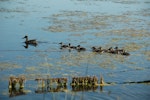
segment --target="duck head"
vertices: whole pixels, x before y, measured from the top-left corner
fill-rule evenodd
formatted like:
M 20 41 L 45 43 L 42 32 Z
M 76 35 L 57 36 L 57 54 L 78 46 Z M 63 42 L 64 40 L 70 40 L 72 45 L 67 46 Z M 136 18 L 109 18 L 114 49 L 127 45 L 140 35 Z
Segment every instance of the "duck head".
M 80 48 L 80 45 L 76 46 Z
M 101 50 L 103 48 L 101 47 L 97 48 Z
M 26 38 L 28 38 L 28 36 L 24 36 L 23 39 Z
M 114 49 L 118 50 L 118 49 L 117 45 Z
M 95 50 L 96 48 L 97 47 L 92 47 L 92 50 Z
M 59 44 L 63 44 L 61 41 Z

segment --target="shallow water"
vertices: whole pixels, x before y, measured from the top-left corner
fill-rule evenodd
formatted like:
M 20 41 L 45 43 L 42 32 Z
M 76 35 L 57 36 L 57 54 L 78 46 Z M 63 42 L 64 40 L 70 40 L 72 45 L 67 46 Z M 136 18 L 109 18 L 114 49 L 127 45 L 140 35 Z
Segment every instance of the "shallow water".
M 141 100 L 148 100 L 150 97 L 150 87 L 149 82 L 144 82 L 150 79 L 149 77 L 150 65 L 150 4 L 149 0 L 77 0 L 63 0 L 59 1 L 53 0 L 45 0 L 44 2 L 41 0 L 0 0 L 0 30 L 1 34 L 0 41 L 0 85 L 0 99 L 7 100 L 39 99 L 48 100 L 46 99 L 59 100 L 105 100 L 109 99 L 116 100 L 134 100 L 132 99 Z M 95 75 L 98 77 L 103 76 L 105 82 L 113 83 L 113 85 L 100 87 L 94 90 L 88 90 L 73 92 L 70 84 L 72 76 L 89 76 Z M 48 74 L 51 78 L 64 77 L 68 78 L 67 90 L 63 92 L 52 92 L 36 93 L 37 85 L 36 78 L 46 78 Z M 23 75 L 27 78 L 24 89 L 25 95 L 10 97 L 8 86 L 8 80 L 11 75 Z M 129 56 L 115 55 L 106 53 L 100 54 L 92 53 L 91 46 L 101 46 L 105 48 L 113 47 L 117 46 L 126 50 L 132 55 Z M 63 42 L 66 44 L 70 43 L 73 45 L 79 45 L 86 47 L 88 51 L 82 52 L 78 52 L 75 50 L 70 51 L 66 49 L 61 50 L 59 43 Z M 21 39 L 26 35 L 28 35 L 30 39 L 35 38 L 38 42 L 38 46 L 34 47 L 29 45 L 27 49 L 25 46 L 24 39 Z

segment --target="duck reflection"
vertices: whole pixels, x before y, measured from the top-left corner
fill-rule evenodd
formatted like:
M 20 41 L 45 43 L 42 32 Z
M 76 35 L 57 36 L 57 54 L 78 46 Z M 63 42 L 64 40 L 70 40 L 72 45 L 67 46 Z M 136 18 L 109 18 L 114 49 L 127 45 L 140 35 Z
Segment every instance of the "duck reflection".
M 24 43 L 25 43 L 24 47 L 27 49 L 29 45 L 32 46 L 36 47 L 38 44 L 36 40 L 36 39 L 29 40 L 27 35 L 26 37 L 25 35 L 25 37 L 22 38 L 25 39 L 26 39 Z
M 27 94 L 25 93 L 23 88 L 9 88 L 9 97 L 12 97 L 19 96 Z
M 23 45 L 25 49 L 28 49 L 29 46 L 33 46 L 36 47 L 37 45 L 38 44 L 33 44 L 25 43 L 25 45 Z

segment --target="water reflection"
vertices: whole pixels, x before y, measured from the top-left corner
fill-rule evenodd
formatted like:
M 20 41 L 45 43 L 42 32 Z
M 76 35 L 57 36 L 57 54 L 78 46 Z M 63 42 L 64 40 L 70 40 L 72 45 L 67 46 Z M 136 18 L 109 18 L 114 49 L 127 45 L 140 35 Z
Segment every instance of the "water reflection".
M 9 88 L 9 97 L 12 97 L 19 96 L 27 94 L 25 93 L 23 88 Z
M 67 85 L 63 86 L 59 86 L 59 85 L 55 87 L 51 86 L 41 87 L 38 87 L 35 91 L 35 93 L 42 94 L 40 93 L 53 92 L 65 92 L 63 91 L 67 90 Z
M 25 43 L 25 45 L 23 45 L 25 49 L 28 49 L 29 46 L 33 46 L 36 47 L 37 45 L 38 44 L 33 44 Z
M 76 92 L 83 91 L 88 91 L 93 90 L 94 91 L 99 87 L 97 86 L 87 86 L 89 85 L 85 86 L 81 85 L 82 86 L 72 86 L 72 91 Z

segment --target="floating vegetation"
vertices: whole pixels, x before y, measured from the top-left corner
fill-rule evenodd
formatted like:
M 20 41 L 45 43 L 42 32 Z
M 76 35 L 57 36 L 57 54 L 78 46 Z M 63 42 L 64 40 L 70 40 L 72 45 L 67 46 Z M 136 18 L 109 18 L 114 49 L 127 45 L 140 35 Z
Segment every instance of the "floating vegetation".
M 127 29 L 113 30 L 109 31 L 108 34 L 110 35 L 111 34 L 121 36 L 130 36 L 134 38 L 139 37 L 145 37 L 150 36 L 149 31 L 143 29 L 139 30 L 138 28 L 138 30 L 131 28 L 130 29 L 126 28 Z
M 139 1 L 131 0 L 111 0 L 116 3 L 127 4 L 132 4 L 139 3 Z
M 52 19 L 52 25 L 48 27 L 48 29 L 46 30 L 53 32 L 74 32 L 88 30 L 93 29 L 91 30 L 95 29 L 99 29 L 100 27 L 100 29 L 107 26 L 107 25 L 103 20 L 95 19 L 95 16 L 93 19 L 90 14 L 90 13 L 79 11 L 66 11 L 62 12 L 63 13 L 53 15 L 52 18 L 49 19 Z
M 0 0 L 0 1 L 4 2 L 2 1 L 6 1 L 6 2 L 11 0 Z
M 37 71 L 37 67 L 31 66 L 32 67 L 27 67 L 25 71 L 28 73 Z
M 111 2 L 125 4 L 131 4 L 140 3 L 138 1 L 132 0 L 111 0 L 112 1 Z M 104 2 L 111 1 L 109 0 L 71 0 L 74 1 L 83 1 L 88 2 L 86 1 L 90 2 L 94 2 L 92 1 L 97 2 L 99 1 L 100 2 L 101 1 L 106 1 Z
M 128 51 L 136 51 L 142 48 L 144 46 L 137 43 L 131 42 L 133 43 L 130 43 L 126 44 L 124 48 L 128 48 Z
M 0 62 L 0 69 L 1 71 L 6 70 L 19 68 L 21 68 L 23 67 L 19 65 L 14 63 L 4 62 Z
M 10 12 L 8 13 L 12 12 L 23 13 L 21 12 L 25 13 L 28 11 L 24 11 L 26 10 L 20 8 L 12 9 L 0 8 L 0 12 Z
M 39 66 L 44 67 L 53 67 L 53 64 L 49 63 L 45 62 L 47 63 L 40 63 Z
M 146 57 L 149 62 L 150 60 L 150 50 L 148 51 L 143 51 L 143 53 Z

